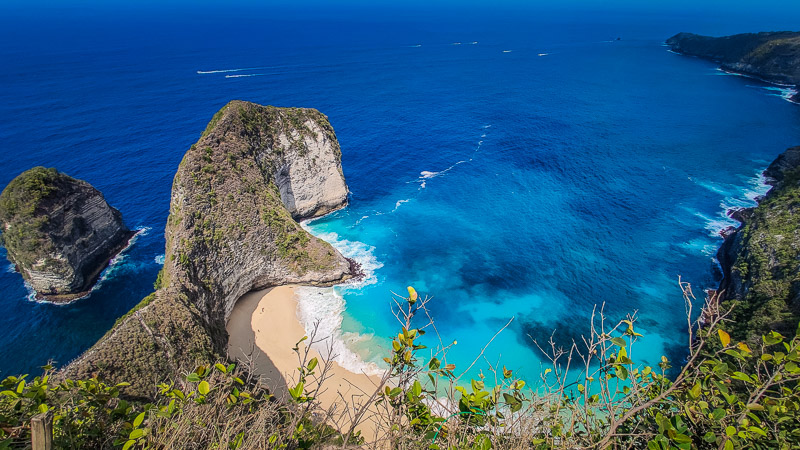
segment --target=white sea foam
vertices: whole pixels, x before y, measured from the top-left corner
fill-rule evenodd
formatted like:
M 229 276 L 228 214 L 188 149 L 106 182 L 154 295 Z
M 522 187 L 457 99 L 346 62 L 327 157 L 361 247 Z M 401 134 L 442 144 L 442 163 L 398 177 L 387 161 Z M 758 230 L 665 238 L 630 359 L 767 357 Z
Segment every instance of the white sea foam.
M 260 73 L 256 73 L 254 74 L 245 74 L 229 75 L 225 75 L 225 78 L 237 78 L 248 77 L 263 76 L 267 74 Z
M 164 265 L 165 261 L 165 254 L 159 254 L 161 255 L 157 255 L 154 259 L 154 262 L 158 265 Z
M 538 56 L 542 57 L 543 56 L 547 56 L 550 54 L 548 53 L 538 53 Z
M 423 171 L 420 173 L 421 178 L 431 178 L 436 176 L 441 172 Z
M 699 185 L 714 192 L 724 196 L 720 203 L 720 212 L 715 216 L 711 217 L 698 212 L 694 214 L 705 222 L 705 227 L 711 236 L 718 236 L 721 231 L 728 227 L 738 227 L 739 222 L 728 216 L 728 212 L 732 209 L 755 207 L 759 198 L 765 195 L 771 186 L 766 184 L 766 179 L 763 174 L 763 170 L 759 170 L 755 176 L 749 179 L 744 187 L 736 187 L 732 186 L 728 187 L 715 183 L 693 180 Z
M 5 270 L 9 273 L 14 273 L 16 272 L 16 268 L 15 264 L 11 264 L 7 266 L 7 270 Z
M 762 89 L 768 91 L 770 96 L 775 96 L 780 97 L 788 101 L 793 102 L 792 97 L 797 94 L 798 91 L 794 88 L 790 87 L 772 86 L 758 86 L 748 85 L 747 87 L 758 89 Z
M 361 242 L 342 239 L 335 233 L 315 233 L 304 221 L 303 228 L 318 237 L 330 243 L 345 256 L 353 259 L 361 265 L 364 275 L 362 279 L 331 288 L 301 287 L 296 290 L 298 301 L 298 317 L 306 332 L 310 333 L 316 329 L 316 334 L 314 348 L 326 357 L 332 356 L 335 361 L 344 368 L 355 373 L 381 374 L 382 370 L 376 363 L 366 362 L 353 348 L 364 347 L 372 338 L 370 334 L 350 333 L 343 333 L 341 328 L 346 302 L 342 294 L 350 290 L 357 290 L 378 281 L 376 273 L 383 265 L 374 255 L 375 248 Z
M 392 212 L 396 212 L 401 205 L 410 201 L 410 199 L 404 199 L 396 202 L 394 209 L 393 208 Z
M 451 45 L 462 45 L 462 43 L 460 42 L 455 42 Z
M 501 52 L 505 53 L 509 53 L 513 51 L 511 50 L 504 50 Z
M 474 41 L 469 44 L 474 45 L 478 44 L 478 41 Z

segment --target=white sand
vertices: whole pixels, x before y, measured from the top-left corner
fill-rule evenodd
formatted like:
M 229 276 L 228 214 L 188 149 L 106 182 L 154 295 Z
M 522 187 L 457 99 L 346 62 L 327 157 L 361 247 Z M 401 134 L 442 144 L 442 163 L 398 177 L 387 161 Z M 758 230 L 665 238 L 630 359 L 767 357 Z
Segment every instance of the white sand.
M 297 317 L 297 301 L 293 286 L 281 286 L 265 290 L 252 292 L 242 297 L 234 307 L 226 327 L 229 334 L 228 352 L 230 357 L 245 361 L 252 358 L 254 371 L 276 396 L 288 395 L 287 388 L 295 386 L 300 362 L 293 348 L 307 334 Z M 349 427 L 355 406 L 365 403 L 381 383 L 380 377 L 353 373 L 331 361 L 328 373 L 316 398 L 324 410 L 333 411 L 327 422 L 345 432 Z M 368 414 L 358 428 L 368 442 L 376 440 L 373 412 Z M 321 376 L 323 360 L 315 349 L 310 349 L 307 358 L 317 357 L 320 363 L 315 373 Z M 310 394 L 318 387 L 316 382 L 306 383 L 306 392 Z M 300 347 L 301 355 L 306 348 L 306 340 Z

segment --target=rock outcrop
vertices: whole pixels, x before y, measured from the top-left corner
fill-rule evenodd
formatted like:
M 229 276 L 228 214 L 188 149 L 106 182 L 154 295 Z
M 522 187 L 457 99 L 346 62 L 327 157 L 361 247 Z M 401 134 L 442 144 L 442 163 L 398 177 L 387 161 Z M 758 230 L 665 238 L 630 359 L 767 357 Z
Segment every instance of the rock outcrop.
M 776 159 L 764 173 L 772 187 L 756 208 L 736 211 L 736 219 L 742 221 L 740 228 L 727 230 L 724 242 L 717 255 L 723 270 L 723 279 L 720 285 L 724 306 L 738 305 L 733 311 L 733 328 L 737 338 L 758 340 L 763 333 L 773 330 L 793 335 L 800 319 L 800 146 L 789 149 Z
M 721 68 L 728 71 L 756 77 L 769 82 L 797 86 L 800 82 L 800 32 L 761 32 L 719 37 L 702 36 L 690 33 L 679 33 L 666 41 L 673 51 L 684 54 L 712 60 L 720 63 Z
M 115 255 L 126 246 L 133 234 L 124 224 L 120 212 L 108 205 L 101 193 L 87 182 L 75 179 L 52 169 L 37 167 L 23 173 L 10 182 L 0 196 L 0 222 L 9 259 L 37 293 L 37 297 L 52 301 L 68 301 L 83 296 L 89 291 L 101 272 Z
M 224 355 L 227 342 L 226 321 L 236 301 L 248 291 L 284 284 L 329 285 L 343 282 L 352 276 L 350 262 L 328 244 L 307 233 L 295 220 L 318 216 L 346 206 L 348 192 L 341 169 L 341 152 L 333 130 L 326 117 L 314 109 L 278 108 L 234 100 L 216 113 L 199 140 L 186 153 L 174 177 L 169 218 L 166 227 L 166 261 L 159 278 L 160 288 L 126 316 L 102 339 L 84 355 L 65 369 L 65 373 L 77 376 L 97 372 L 113 380 L 136 380 L 131 392 L 144 396 L 151 394 L 147 389 L 161 379 L 192 367 L 197 362 L 207 362 Z

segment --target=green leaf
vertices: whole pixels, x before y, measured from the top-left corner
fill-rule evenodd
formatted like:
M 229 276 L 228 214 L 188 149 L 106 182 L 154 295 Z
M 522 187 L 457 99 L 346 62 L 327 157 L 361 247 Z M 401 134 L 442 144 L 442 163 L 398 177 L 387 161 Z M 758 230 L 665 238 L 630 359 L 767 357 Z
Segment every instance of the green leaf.
M 131 448 L 136 442 L 135 440 L 131 439 L 126 442 L 122 448 L 122 450 L 127 450 Z
M 187 381 L 192 382 L 196 382 L 200 381 L 200 376 L 195 373 L 193 372 L 186 376 Z
M 732 426 L 728 426 L 727 428 L 726 426 L 725 432 L 727 436 L 732 436 L 736 434 L 736 428 Z
M 692 398 L 696 399 L 700 396 L 701 392 L 701 386 L 699 382 L 698 382 L 691 388 L 689 392 Z
M 133 427 L 136 428 L 140 427 L 145 417 L 146 413 L 145 412 L 141 412 L 134 420 L 133 423 Z
M 309 372 L 314 370 L 314 368 L 318 365 L 318 361 L 316 357 L 313 357 L 309 362 L 307 366 L 307 369 Z
M 144 429 L 138 428 L 132 431 L 129 436 L 129 439 L 134 440 L 138 439 L 144 435 Z
M 627 346 L 626 340 L 621 337 L 616 337 L 611 339 L 611 342 L 621 348 L 623 348 Z
M 228 372 L 227 367 L 220 363 L 216 363 L 215 366 L 221 373 L 226 373 Z
M 198 392 L 203 395 L 207 395 L 210 391 L 210 387 L 208 382 L 204 380 L 198 386 Z
M 422 387 L 419 381 L 415 381 L 412 386 L 412 394 L 417 397 L 421 396 L 422 391 Z

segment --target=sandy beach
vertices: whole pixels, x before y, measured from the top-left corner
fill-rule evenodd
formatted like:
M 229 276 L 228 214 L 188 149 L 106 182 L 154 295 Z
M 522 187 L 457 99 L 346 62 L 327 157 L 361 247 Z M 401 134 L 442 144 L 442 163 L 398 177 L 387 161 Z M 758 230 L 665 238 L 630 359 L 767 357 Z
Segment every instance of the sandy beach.
M 236 304 L 226 327 L 229 334 L 228 352 L 230 357 L 245 361 L 251 359 L 255 371 L 276 396 L 288 395 L 287 388 L 295 385 L 298 375 L 299 359 L 293 348 L 307 334 L 297 317 L 297 301 L 293 286 L 281 286 L 245 294 Z M 363 404 L 382 382 L 379 377 L 351 372 L 332 362 L 317 398 L 325 410 L 334 411 L 328 422 L 343 431 L 347 431 L 355 405 Z M 367 418 L 358 428 L 368 442 L 376 439 L 374 424 Z M 316 350 L 310 348 L 308 358 L 317 357 L 321 364 L 315 371 L 318 375 L 322 372 L 323 359 Z M 306 385 L 306 392 L 316 389 L 317 384 L 313 382 Z M 307 341 L 300 345 L 301 353 L 306 347 Z

